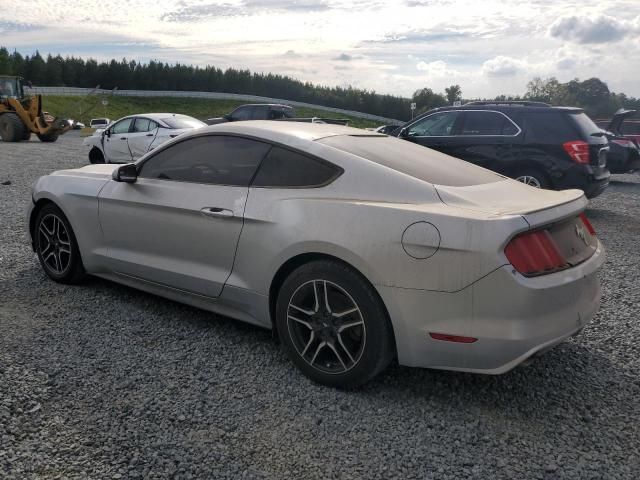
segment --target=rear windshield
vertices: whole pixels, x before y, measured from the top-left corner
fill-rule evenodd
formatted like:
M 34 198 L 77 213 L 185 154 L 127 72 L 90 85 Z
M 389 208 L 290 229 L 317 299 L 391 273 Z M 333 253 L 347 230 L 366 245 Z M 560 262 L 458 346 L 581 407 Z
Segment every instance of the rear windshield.
M 570 114 L 570 118 L 572 118 L 577 125 L 580 130 L 584 135 L 589 136 L 594 133 L 600 132 L 602 130 L 583 112 L 580 113 Z
M 175 129 L 194 128 L 198 128 L 206 125 L 205 123 L 191 117 L 182 115 L 176 115 L 174 116 L 162 118 L 162 121 L 167 124 L 170 128 Z
M 93 121 L 92 119 L 90 123 L 94 125 L 103 125 L 107 124 L 107 120 L 105 119 L 94 119 Z
M 412 143 L 408 141 L 386 136 L 330 136 L 317 141 L 348 153 L 353 154 L 405 174 L 433 184 L 458 187 L 490 183 L 501 180 L 505 178 L 493 172 L 464 161 Z

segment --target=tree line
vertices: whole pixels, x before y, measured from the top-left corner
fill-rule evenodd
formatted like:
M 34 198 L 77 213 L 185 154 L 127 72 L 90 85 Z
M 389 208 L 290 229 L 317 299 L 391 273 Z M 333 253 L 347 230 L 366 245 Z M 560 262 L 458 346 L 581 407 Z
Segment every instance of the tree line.
M 419 89 L 409 98 L 349 87 L 331 87 L 300 81 L 284 75 L 257 73 L 244 69 L 230 68 L 223 70 L 214 66 L 203 67 L 154 61 L 143 63 L 125 59 L 100 62 L 96 60 L 49 54 L 45 58 L 37 51 L 32 55 L 23 56 L 17 51 L 10 53 L 6 47 L 0 47 L 0 74 L 19 75 L 36 85 L 47 86 L 60 86 L 113 89 L 188 91 L 210 91 L 253 95 L 284 99 L 368 113 L 386 117 L 406 120 L 411 116 L 410 103 L 416 103 L 416 114 L 438 107 L 452 104 L 456 101 L 485 100 L 520 100 L 541 101 L 556 105 L 576 106 L 583 108 L 593 117 L 607 117 L 621 107 L 640 109 L 640 99 L 610 91 L 606 83 L 596 77 L 581 81 L 577 78 L 563 84 L 553 77 L 545 79 L 535 78 L 528 83 L 526 93 L 522 96 L 512 96 L 500 95 L 491 99 L 463 99 L 461 85 L 451 85 L 442 93 L 435 92 L 430 88 Z

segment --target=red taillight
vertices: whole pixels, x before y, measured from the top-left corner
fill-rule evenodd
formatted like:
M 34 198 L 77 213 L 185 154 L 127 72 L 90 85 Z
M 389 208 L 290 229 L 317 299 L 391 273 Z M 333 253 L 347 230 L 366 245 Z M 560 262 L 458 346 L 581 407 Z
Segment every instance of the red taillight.
M 595 237 L 596 233 L 594 228 L 584 213 L 581 213 L 579 216 L 585 226 L 590 234 Z
M 581 164 L 589 164 L 590 160 L 590 153 L 589 144 L 581 140 L 575 141 L 570 141 L 563 144 L 564 149 L 574 162 Z
M 506 256 L 509 261 L 517 271 L 524 275 L 533 275 L 547 273 L 561 269 L 568 266 L 566 261 L 559 251 L 549 233 L 545 229 L 521 234 L 515 237 L 509 242 L 504 251 Z

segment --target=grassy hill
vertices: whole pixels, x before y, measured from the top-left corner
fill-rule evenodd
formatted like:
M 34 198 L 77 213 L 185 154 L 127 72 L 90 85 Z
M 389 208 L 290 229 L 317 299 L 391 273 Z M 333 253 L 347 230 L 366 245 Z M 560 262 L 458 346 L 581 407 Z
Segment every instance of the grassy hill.
M 88 125 L 90 118 L 106 116 L 112 120 L 131 114 L 158 112 L 165 112 L 186 114 L 202 120 L 213 117 L 218 117 L 230 112 L 239 105 L 251 102 L 192 98 L 160 97 L 131 97 L 119 96 L 107 97 L 109 104 L 105 108 L 101 103 L 102 97 L 96 96 L 84 97 L 45 95 L 43 99 L 43 109 L 56 116 L 76 119 Z M 348 118 L 350 126 L 362 128 L 379 126 L 380 123 L 334 113 L 325 110 L 295 107 L 297 115 L 301 117 L 311 117 Z

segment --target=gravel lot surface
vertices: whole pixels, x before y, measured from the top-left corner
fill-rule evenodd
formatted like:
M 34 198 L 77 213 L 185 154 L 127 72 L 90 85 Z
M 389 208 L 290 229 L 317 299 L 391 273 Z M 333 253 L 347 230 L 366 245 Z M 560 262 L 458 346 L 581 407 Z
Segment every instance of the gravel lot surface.
M 86 164 L 86 153 L 75 131 L 53 144 L 30 142 L 0 145 L 0 184 L 0 209 L 0 479 L 79 478 L 402 479 L 489 479 L 640 478 L 640 465 L 640 176 L 617 175 L 606 193 L 592 202 L 588 214 L 609 252 L 602 274 L 603 307 L 579 337 L 569 340 L 530 365 L 496 377 L 393 367 L 358 392 L 342 392 L 314 385 L 295 370 L 268 332 L 95 278 L 78 287 L 62 286 L 46 279 L 24 238 L 24 210 L 35 178 L 53 170 Z

